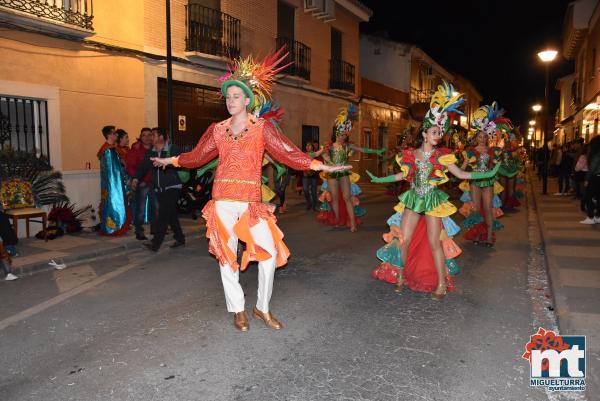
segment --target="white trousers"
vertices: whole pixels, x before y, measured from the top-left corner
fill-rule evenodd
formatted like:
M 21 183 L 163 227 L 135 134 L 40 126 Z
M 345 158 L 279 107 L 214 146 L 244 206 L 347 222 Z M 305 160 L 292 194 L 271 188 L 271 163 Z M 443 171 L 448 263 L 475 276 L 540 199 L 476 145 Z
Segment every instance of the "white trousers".
M 256 245 L 268 252 L 273 257 L 258 264 L 258 287 L 256 308 L 265 313 L 269 312 L 269 303 L 272 295 L 274 276 L 276 265 L 276 251 L 271 232 L 266 221 L 260 218 L 258 224 L 249 229 Z M 215 206 L 218 217 L 230 235 L 228 245 L 233 253 L 237 255 L 238 238 L 233 231 L 234 226 L 248 207 L 248 202 L 224 201 L 216 201 Z M 239 282 L 239 268 L 235 273 L 227 263 L 220 266 L 221 275 L 228 312 L 242 312 L 245 308 L 245 299 L 243 290 Z

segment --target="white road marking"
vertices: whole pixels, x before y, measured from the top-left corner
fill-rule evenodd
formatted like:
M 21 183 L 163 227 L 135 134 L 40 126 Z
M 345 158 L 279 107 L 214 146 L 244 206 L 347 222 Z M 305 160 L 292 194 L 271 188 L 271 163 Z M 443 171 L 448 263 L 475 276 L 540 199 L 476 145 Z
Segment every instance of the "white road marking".
M 136 267 L 138 267 L 156 256 L 156 253 L 142 258 L 101 276 L 93 280 L 78 287 L 74 288 L 52 298 L 0 321 L 0 331 L 18 322 L 40 313 L 62 302 L 108 281 Z M 134 252 L 132 255 L 136 255 Z

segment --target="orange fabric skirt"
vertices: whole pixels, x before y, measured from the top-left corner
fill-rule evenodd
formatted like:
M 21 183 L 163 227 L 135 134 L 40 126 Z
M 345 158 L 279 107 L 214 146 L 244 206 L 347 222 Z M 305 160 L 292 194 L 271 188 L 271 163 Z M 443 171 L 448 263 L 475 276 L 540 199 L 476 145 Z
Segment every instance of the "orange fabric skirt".
M 229 248 L 228 243 L 230 237 L 229 231 L 219 217 L 215 207 L 215 200 L 210 200 L 202 210 L 203 217 L 206 221 L 207 227 L 206 236 L 209 240 L 209 250 L 218 260 L 220 265 L 229 264 L 233 271 L 245 270 L 250 262 L 267 260 L 274 256 L 256 244 L 249 229 L 262 219 L 266 221 L 272 236 L 276 251 L 276 266 L 280 267 L 286 265 L 291 252 L 283 241 L 283 234 L 277 225 L 274 213 L 274 206 L 268 205 L 261 202 L 248 202 L 248 207 L 233 227 L 233 231 L 246 245 L 246 249 L 243 254 L 240 264 L 237 259 L 237 254 Z

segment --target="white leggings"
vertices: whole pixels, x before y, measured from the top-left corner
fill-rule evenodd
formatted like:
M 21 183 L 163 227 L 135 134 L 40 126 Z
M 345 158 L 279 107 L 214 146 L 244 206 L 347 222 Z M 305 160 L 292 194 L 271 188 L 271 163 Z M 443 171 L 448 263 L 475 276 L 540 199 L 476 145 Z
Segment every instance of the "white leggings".
M 268 252 L 273 257 L 258 263 L 258 287 L 256 308 L 265 313 L 269 312 L 269 304 L 272 293 L 276 261 L 276 251 L 271 233 L 267 221 L 260 219 L 258 223 L 249 229 L 256 245 Z M 234 226 L 248 207 L 248 202 L 228 201 L 216 201 L 216 213 L 230 236 L 228 245 L 233 253 L 237 255 L 238 238 L 233 231 Z M 221 276 L 224 289 L 228 312 L 242 312 L 245 308 L 244 292 L 239 282 L 239 268 L 235 273 L 227 263 L 220 266 Z

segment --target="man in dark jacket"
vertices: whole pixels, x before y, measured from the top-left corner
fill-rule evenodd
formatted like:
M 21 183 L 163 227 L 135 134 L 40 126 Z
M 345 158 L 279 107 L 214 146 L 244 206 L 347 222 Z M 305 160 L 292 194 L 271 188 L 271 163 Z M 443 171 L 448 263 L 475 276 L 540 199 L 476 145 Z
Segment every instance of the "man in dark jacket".
M 175 248 L 185 244 L 185 238 L 180 225 L 177 213 L 177 202 L 180 196 L 182 187 L 182 183 L 177 172 L 177 169 L 171 166 L 164 168 L 160 168 L 154 167 L 150 158 L 153 157 L 168 157 L 180 155 L 181 151 L 176 145 L 170 144 L 164 128 L 158 127 L 152 129 L 153 141 L 153 148 L 145 154 L 144 158 L 138 167 L 134 178 L 132 184 L 133 189 L 136 189 L 139 181 L 150 171 L 152 172 L 152 182 L 158 202 L 158 218 L 155 233 L 152 241 L 144 244 L 149 249 L 156 252 L 160 247 L 164 239 L 169 224 L 174 234 L 175 241 L 171 247 Z
M 151 227 L 151 233 L 155 233 L 155 226 L 157 218 L 157 209 L 155 192 L 152 186 L 152 171 L 149 171 L 138 183 L 135 192 L 135 197 L 134 220 L 136 239 L 141 240 L 147 240 L 145 235 L 143 226 L 146 215 L 148 215 L 148 219 Z M 141 129 L 140 137 L 132 146 L 126 157 L 126 170 L 129 177 L 135 177 L 138 167 L 143 160 L 146 154 L 153 146 L 152 130 L 146 127 Z

